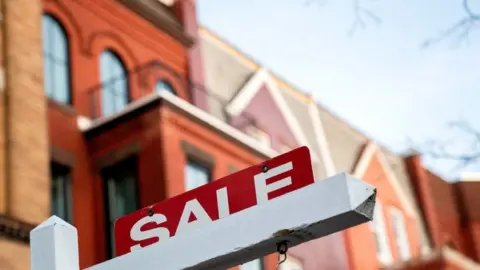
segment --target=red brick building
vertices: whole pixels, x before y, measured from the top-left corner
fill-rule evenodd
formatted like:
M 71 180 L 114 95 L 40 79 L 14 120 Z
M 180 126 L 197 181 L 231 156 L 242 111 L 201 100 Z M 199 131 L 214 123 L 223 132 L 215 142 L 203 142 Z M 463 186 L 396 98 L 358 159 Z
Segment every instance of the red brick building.
M 176 195 L 196 186 L 221 177 L 241 168 L 250 166 L 275 155 L 273 151 L 225 123 L 217 120 L 199 108 L 205 108 L 207 92 L 202 89 L 201 52 L 195 42 L 197 31 L 195 1 L 184 0 L 168 5 L 160 1 L 66 0 L 35 1 L 2 1 L 3 64 L 6 76 L 1 109 L 3 124 L 8 126 L 2 136 L 2 164 L 6 172 L 0 179 L 0 232 L 0 269 L 28 269 L 28 231 L 54 213 L 75 225 L 79 232 L 80 259 L 82 268 L 104 261 L 113 255 L 112 225 L 115 219 L 136 209 Z M 274 267 L 276 258 L 272 256 L 264 262 L 266 267 Z
M 320 180 L 338 172 L 347 171 L 378 187 L 378 204 L 375 221 L 291 249 L 291 259 L 284 269 L 380 269 L 476 269 L 480 254 L 479 217 L 477 213 L 479 182 L 474 181 L 449 184 L 423 168 L 418 155 L 396 156 L 354 129 L 311 98 L 243 54 L 209 31 L 197 26 L 195 0 L 162 1 L 158 0 L 44 0 L 1 0 L 2 63 L 0 103 L 0 122 L 4 128 L 0 135 L 0 269 L 28 269 L 28 231 L 53 213 L 75 225 L 79 232 L 80 258 L 82 268 L 104 261 L 113 255 L 112 223 L 119 216 L 178 194 L 301 145 L 311 148 L 315 176 Z M 249 262 L 240 269 L 275 269 L 276 255 Z

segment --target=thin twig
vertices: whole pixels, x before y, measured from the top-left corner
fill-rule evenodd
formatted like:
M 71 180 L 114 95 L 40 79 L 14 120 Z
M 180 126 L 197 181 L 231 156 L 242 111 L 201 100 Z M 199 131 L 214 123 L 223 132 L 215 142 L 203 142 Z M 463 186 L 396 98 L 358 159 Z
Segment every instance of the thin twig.
M 449 147 L 453 146 L 458 139 L 453 139 L 446 141 L 432 140 L 428 140 L 420 146 L 414 146 L 414 148 L 419 149 L 424 154 L 434 159 L 454 161 L 455 165 L 451 171 L 456 172 L 467 167 L 468 166 L 480 162 L 480 131 L 475 129 L 465 121 L 455 121 L 448 124 L 449 128 L 455 129 L 472 138 L 472 144 L 469 146 L 470 150 L 462 153 L 455 153 L 455 151 L 449 150 Z
M 363 31 L 365 29 L 367 24 L 367 20 L 371 21 L 379 25 L 382 21 L 380 17 L 379 17 L 369 9 L 367 8 L 363 5 L 361 0 L 353 0 L 353 10 L 354 20 L 352 24 L 351 28 L 349 32 L 349 35 L 354 35 L 360 27 Z
M 465 16 L 455 23 L 449 28 L 447 30 L 443 31 L 437 36 L 426 40 L 422 45 L 423 48 L 427 48 L 444 40 L 449 38 L 454 37 L 454 44 L 451 45 L 466 43 L 468 46 L 470 41 L 469 42 L 470 35 L 476 28 L 480 26 L 480 15 L 473 12 L 469 4 L 471 0 L 462 0 L 462 6 Z

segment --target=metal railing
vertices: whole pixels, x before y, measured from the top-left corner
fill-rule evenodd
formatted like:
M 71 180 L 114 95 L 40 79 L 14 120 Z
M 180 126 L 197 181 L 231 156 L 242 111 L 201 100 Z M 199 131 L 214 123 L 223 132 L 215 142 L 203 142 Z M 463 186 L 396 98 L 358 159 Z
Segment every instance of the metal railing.
M 215 111 L 214 115 L 222 120 L 229 122 L 229 117 L 225 109 L 229 101 L 210 91 L 203 85 L 191 81 L 177 72 L 166 64 L 160 61 L 155 60 L 144 64 L 139 65 L 131 70 L 127 70 L 125 76 L 119 76 L 98 84 L 88 89 L 88 95 L 90 110 L 90 115 L 94 120 L 107 115 L 102 112 L 102 106 L 108 105 L 113 107 L 111 112 L 119 112 L 127 105 L 143 97 L 154 94 L 155 78 L 165 78 L 178 92 L 179 88 L 185 89 L 190 100 L 199 95 L 206 99 L 206 102 L 209 109 L 207 112 L 212 114 L 212 110 Z M 240 128 L 252 125 L 256 125 L 256 117 L 245 112 L 235 118 L 235 127 Z M 123 82 L 127 82 L 126 91 L 122 91 L 122 87 L 115 87 Z M 107 103 L 101 99 L 106 97 L 112 99 Z

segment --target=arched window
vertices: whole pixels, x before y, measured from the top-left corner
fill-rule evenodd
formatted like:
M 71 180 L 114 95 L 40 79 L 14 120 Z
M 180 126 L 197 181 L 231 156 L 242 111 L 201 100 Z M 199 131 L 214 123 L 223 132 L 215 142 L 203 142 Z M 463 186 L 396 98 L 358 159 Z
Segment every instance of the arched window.
M 159 80 L 155 85 L 155 91 L 158 92 L 163 91 L 167 91 L 171 93 L 176 95 L 176 92 L 173 87 L 168 81 L 164 80 Z
M 102 51 L 100 58 L 100 71 L 102 87 L 101 95 L 102 103 L 102 114 L 105 116 L 122 110 L 128 103 L 129 96 L 128 89 L 128 82 L 125 68 L 122 62 L 118 56 L 110 50 Z
M 68 39 L 65 31 L 58 21 L 51 16 L 44 14 L 42 20 L 43 45 L 44 59 L 44 86 L 46 95 L 52 99 L 62 103 L 71 104 L 69 61 Z

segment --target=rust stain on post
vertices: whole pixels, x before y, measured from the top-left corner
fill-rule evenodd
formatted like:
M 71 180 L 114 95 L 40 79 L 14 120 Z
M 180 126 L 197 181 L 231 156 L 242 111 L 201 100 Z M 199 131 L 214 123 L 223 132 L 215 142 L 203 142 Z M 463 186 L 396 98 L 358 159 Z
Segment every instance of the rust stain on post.
M 293 233 L 295 231 L 293 230 L 287 229 L 284 229 L 280 230 L 273 234 L 273 237 L 281 237 L 289 235 Z

